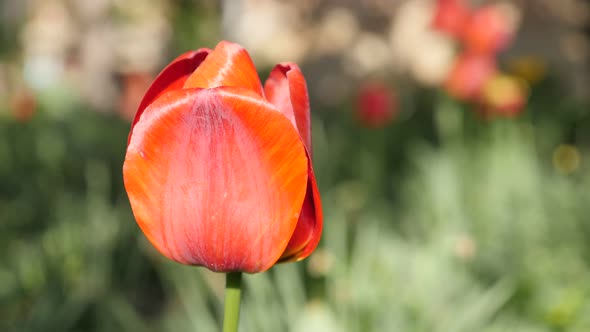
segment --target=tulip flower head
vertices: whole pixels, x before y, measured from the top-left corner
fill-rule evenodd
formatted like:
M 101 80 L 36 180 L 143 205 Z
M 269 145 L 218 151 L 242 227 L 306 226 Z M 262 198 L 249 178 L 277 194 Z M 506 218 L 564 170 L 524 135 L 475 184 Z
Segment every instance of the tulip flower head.
M 131 128 L 123 171 L 125 186 L 136 221 L 150 242 L 166 257 L 183 264 L 203 266 L 217 272 L 263 272 L 277 263 L 304 259 L 317 247 L 322 229 L 322 215 L 320 198 L 311 163 L 311 138 L 308 94 L 304 77 L 298 66 L 292 62 L 276 65 L 263 87 L 248 53 L 237 44 L 221 41 L 214 50 L 201 49 L 183 54 L 171 62 L 159 75 L 149 88 L 140 104 Z

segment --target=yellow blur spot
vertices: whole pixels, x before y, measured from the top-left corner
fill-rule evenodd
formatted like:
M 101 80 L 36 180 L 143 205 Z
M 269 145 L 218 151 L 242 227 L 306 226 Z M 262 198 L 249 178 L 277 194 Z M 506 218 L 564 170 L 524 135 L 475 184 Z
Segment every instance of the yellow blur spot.
M 307 268 L 311 276 L 318 277 L 322 277 L 328 275 L 332 269 L 334 265 L 335 258 L 332 253 L 322 248 L 318 248 L 310 258 Z
M 544 317 L 547 322 L 555 327 L 562 328 L 569 326 L 576 317 L 580 310 L 584 301 L 584 296 L 578 292 L 571 290 L 564 293 L 554 300 L 556 300 L 552 307 L 545 313 Z
M 507 65 L 510 73 L 526 81 L 530 84 L 533 84 L 538 82 L 545 78 L 546 74 L 547 68 L 546 62 L 542 59 L 538 57 L 534 56 L 518 56 L 520 57 L 515 57 L 509 60 Z
M 528 95 L 528 87 L 525 81 L 515 76 L 499 73 L 488 80 L 485 84 L 482 93 L 482 97 L 485 104 L 500 113 L 511 114 L 519 113 L 524 107 L 526 103 Z
M 561 145 L 554 150 L 552 159 L 554 168 L 559 172 L 563 174 L 570 174 L 574 172 L 579 169 L 581 158 L 579 151 L 575 146 L 565 144 Z

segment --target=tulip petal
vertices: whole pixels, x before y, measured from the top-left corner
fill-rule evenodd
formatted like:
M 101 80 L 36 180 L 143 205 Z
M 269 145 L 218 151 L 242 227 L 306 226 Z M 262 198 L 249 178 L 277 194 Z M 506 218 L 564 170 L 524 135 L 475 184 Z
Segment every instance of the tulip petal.
M 319 192 L 313 170 L 310 163 L 308 171 L 308 183 L 306 195 L 302 208 L 301 214 L 296 228 L 290 240 L 288 245 L 279 262 L 301 261 L 310 255 L 315 249 L 319 243 L 321 236 L 323 225 L 323 216 Z
M 252 273 L 264 271 L 276 263 L 285 249 L 295 229 L 306 193 L 309 162 L 299 135 L 289 122 L 275 107 L 253 92 L 242 88 L 223 87 L 214 89 L 190 89 L 169 91 L 151 104 L 137 124 L 129 145 L 124 165 L 124 180 L 135 218 L 147 237 L 160 252 L 171 259 L 184 264 L 199 265 L 220 272 L 240 271 Z
M 262 96 L 263 94 L 261 83 L 252 60 L 246 50 L 237 44 L 225 41 L 221 41 L 212 52 L 192 75 L 185 81 L 184 88 L 211 88 L 223 86 L 234 87 L 242 87 L 253 91 Z
M 212 50 L 205 48 L 194 51 L 189 51 L 179 56 L 163 69 L 148 89 L 139 105 L 133 121 L 128 139 L 128 144 L 135 125 L 139 120 L 145 109 L 148 106 L 156 99 L 167 91 L 181 89 L 187 79 L 209 54 Z
M 310 109 L 308 92 L 305 79 L 299 67 L 293 63 L 283 63 L 275 66 L 265 84 L 264 89 L 266 98 L 278 108 L 289 119 L 298 130 L 303 140 L 308 151 L 312 153 L 311 140 Z

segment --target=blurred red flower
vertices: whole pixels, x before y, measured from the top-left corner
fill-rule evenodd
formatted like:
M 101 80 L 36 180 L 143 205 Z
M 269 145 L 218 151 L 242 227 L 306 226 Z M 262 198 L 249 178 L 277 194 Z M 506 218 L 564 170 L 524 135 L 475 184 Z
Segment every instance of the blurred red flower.
M 437 30 L 455 38 L 459 38 L 462 34 L 466 23 L 470 15 L 471 10 L 464 0 L 437 0 L 433 18 L 432 27 Z
M 446 90 L 453 96 L 458 99 L 465 101 L 473 101 L 477 99 L 481 92 L 484 85 L 489 78 L 493 76 L 497 69 L 495 60 L 493 56 L 476 54 L 472 53 L 469 53 L 458 56 L 445 84 Z
M 374 81 L 362 84 L 359 90 L 357 100 L 357 117 L 361 123 L 369 127 L 383 127 L 392 121 L 397 114 L 397 98 L 392 88 L 381 82 Z
M 239 45 L 222 40 L 214 50 L 204 49 L 188 52 L 178 57 L 162 71 L 145 94 L 132 124 L 123 171 L 126 188 L 135 218 L 148 239 L 163 255 L 182 264 L 199 265 L 220 272 L 242 271 L 252 273 L 265 271 L 278 262 L 302 260 L 317 247 L 322 229 L 322 215 L 320 198 L 311 164 L 311 138 L 308 94 L 304 77 L 297 64 L 285 63 L 275 66 L 263 88 L 249 54 Z

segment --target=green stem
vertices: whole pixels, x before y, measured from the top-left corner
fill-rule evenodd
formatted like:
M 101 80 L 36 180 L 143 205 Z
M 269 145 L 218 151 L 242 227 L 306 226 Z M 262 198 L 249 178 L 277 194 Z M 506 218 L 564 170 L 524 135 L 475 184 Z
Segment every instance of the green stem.
M 223 332 L 238 332 L 238 327 L 240 306 L 241 286 L 242 272 L 231 272 L 226 274 L 226 288 L 225 292 L 224 315 Z

